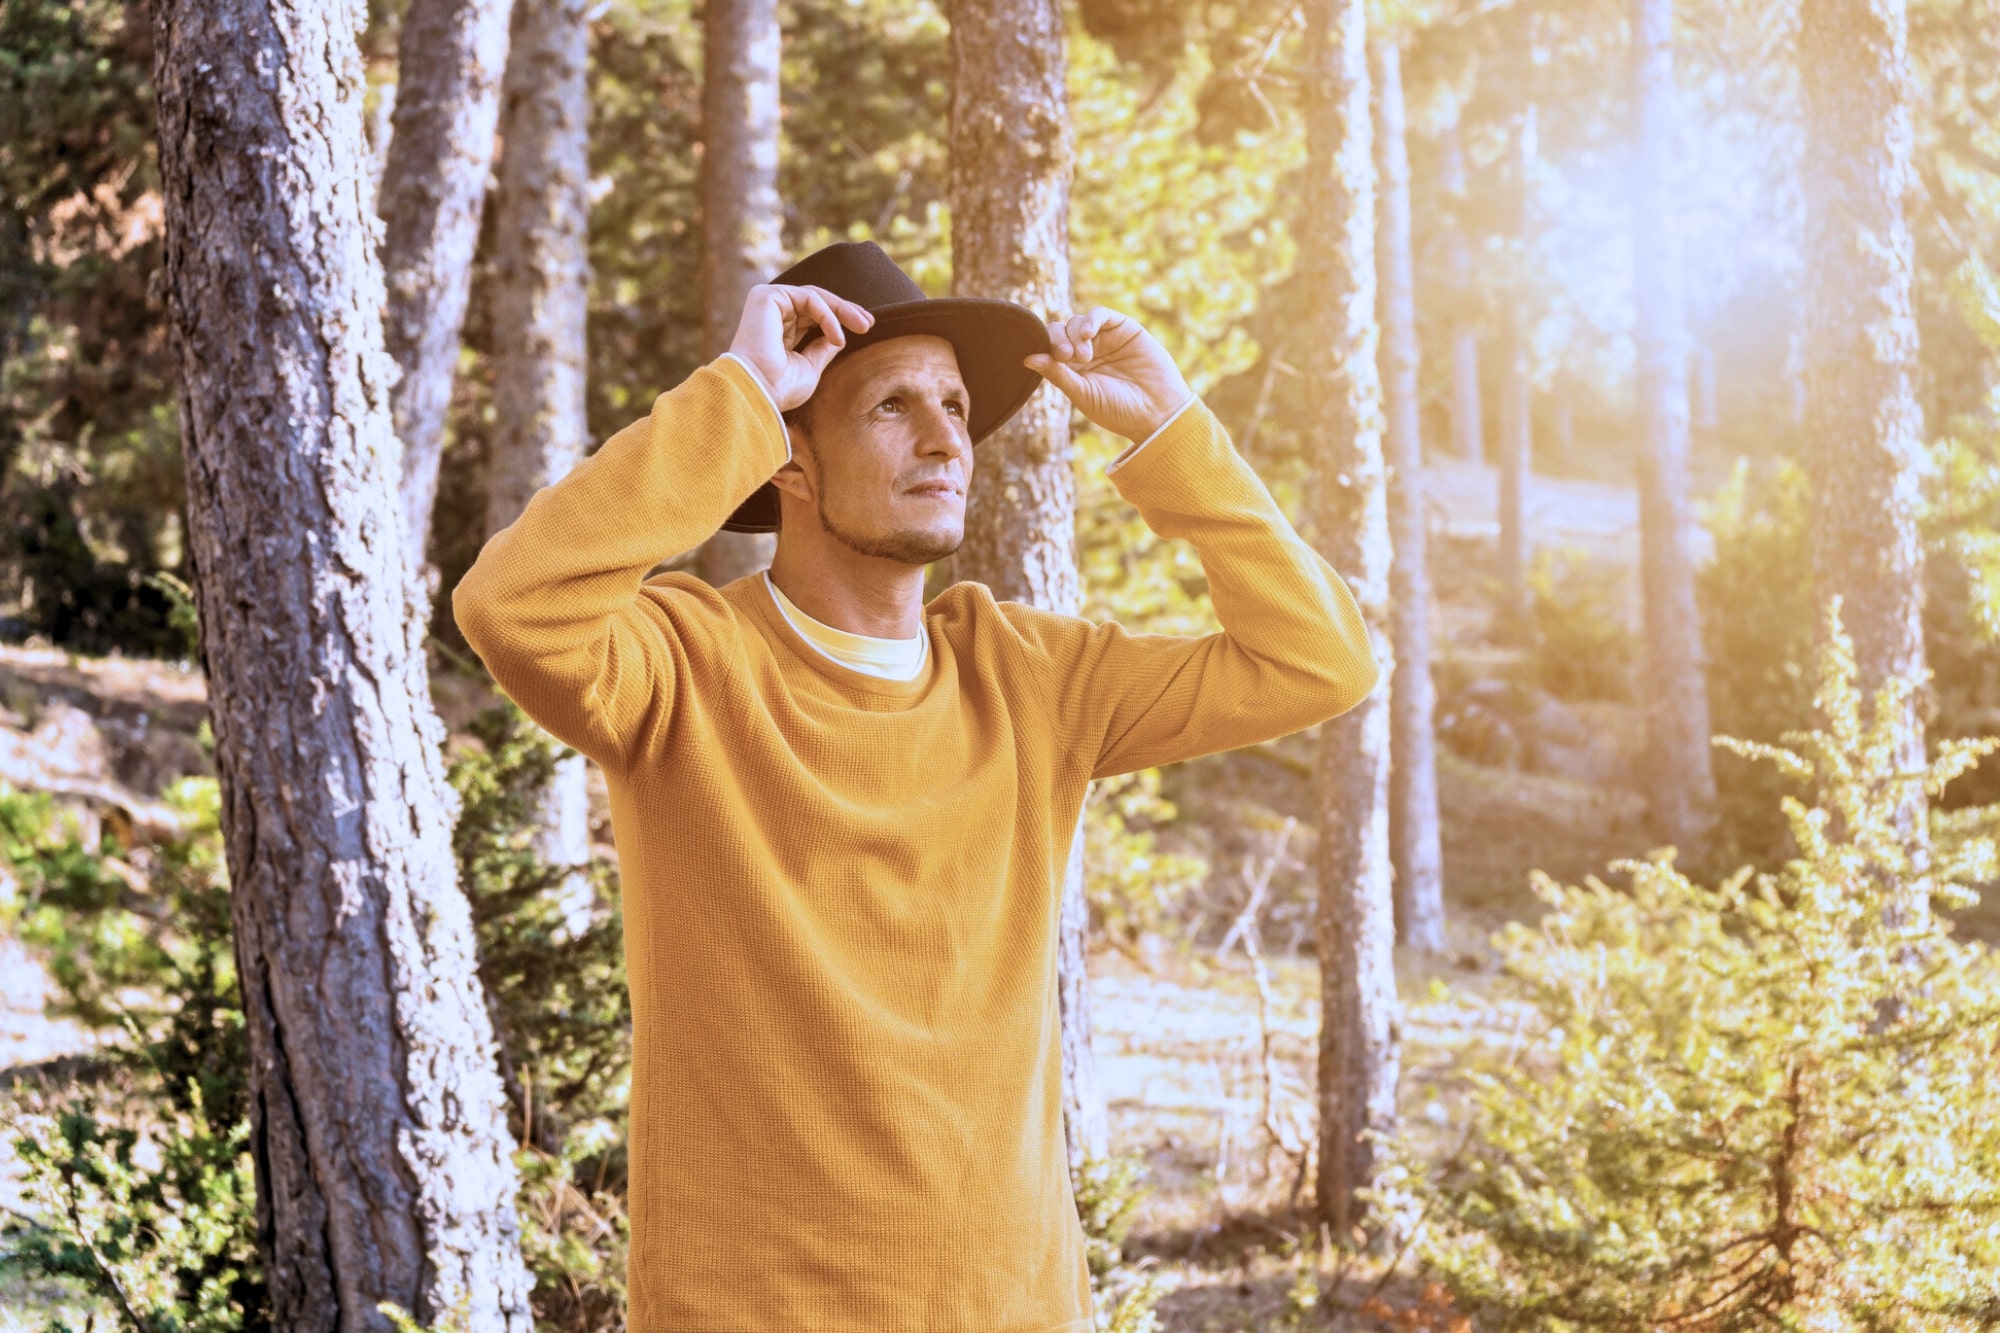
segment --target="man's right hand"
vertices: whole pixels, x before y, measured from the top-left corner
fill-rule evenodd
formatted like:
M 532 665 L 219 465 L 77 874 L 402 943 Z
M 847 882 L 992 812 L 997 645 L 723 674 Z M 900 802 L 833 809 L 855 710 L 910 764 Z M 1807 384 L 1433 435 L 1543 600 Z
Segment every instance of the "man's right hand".
M 781 412 L 803 404 L 815 389 L 824 368 L 846 345 L 845 327 L 863 333 L 874 324 L 874 316 L 863 307 L 816 285 L 760 284 L 750 288 L 741 320 L 729 351 L 749 362 L 762 376 Z M 795 350 L 801 339 L 815 329 L 821 334 L 802 350 Z

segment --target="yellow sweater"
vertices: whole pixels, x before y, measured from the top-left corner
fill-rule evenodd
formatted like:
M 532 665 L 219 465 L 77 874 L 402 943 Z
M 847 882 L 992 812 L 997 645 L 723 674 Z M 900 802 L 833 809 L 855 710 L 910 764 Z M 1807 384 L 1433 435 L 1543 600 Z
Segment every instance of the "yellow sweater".
M 1353 707 L 1379 676 L 1365 624 L 1343 579 L 1300 539 L 1199 399 L 1110 473 L 1155 532 L 1196 544 L 1222 631 L 1195 637 L 1152 635 L 996 600 L 982 583 L 956 582 L 924 608 L 932 665 L 909 682 L 870 678 L 811 650 L 753 575 L 715 590 L 688 573 L 646 571 L 704 539 L 791 454 L 782 424 L 755 375 L 728 356 L 695 370 L 493 537 L 452 596 L 457 621 L 502 688 L 549 731 L 603 766 L 621 869 L 634 1048 L 630 1138 L 629 1324 L 634 1333 L 1090 1333 L 1089 1280 L 1064 1150 L 1056 977 L 1057 902 L 1070 839 L 1089 781 L 1296 732 Z

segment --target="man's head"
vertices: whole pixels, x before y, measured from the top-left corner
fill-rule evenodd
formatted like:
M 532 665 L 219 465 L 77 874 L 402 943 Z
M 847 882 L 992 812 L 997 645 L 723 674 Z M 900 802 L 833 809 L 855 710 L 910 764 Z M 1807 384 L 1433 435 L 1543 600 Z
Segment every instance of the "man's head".
M 857 553 L 920 566 L 953 553 L 963 541 L 965 500 L 972 474 L 971 405 L 952 343 L 936 334 L 894 336 L 844 354 L 828 364 L 808 402 L 785 414 L 795 457 L 772 478 L 780 497 L 780 544 L 802 529 L 829 538 Z

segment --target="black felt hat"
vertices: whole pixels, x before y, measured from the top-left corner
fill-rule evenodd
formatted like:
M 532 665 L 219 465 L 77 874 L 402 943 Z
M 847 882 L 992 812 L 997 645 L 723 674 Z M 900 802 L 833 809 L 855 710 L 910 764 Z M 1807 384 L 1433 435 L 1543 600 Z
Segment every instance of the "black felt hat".
M 916 334 L 936 335 L 951 341 L 969 398 L 969 432 L 975 445 L 1011 417 L 1043 382 L 1042 376 L 1022 364 L 1024 357 L 1052 350 L 1045 321 L 1029 308 L 1003 299 L 966 297 L 927 298 L 920 287 L 873 241 L 837 242 L 812 253 L 768 281 L 772 284 L 820 287 L 869 310 L 876 317 L 867 332 L 845 331 L 845 345 L 834 361 L 883 339 Z M 778 528 L 779 501 L 776 488 L 766 481 L 721 525 L 725 531 L 768 532 Z M 822 334 L 813 327 L 797 345 L 804 348 Z

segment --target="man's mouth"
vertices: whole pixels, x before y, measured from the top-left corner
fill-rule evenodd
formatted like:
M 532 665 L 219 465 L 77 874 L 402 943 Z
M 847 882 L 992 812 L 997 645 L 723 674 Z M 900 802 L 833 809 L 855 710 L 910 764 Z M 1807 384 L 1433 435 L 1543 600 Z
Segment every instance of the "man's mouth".
M 949 496 L 958 494 L 957 488 L 949 483 L 941 482 L 925 483 L 911 489 L 912 493 L 922 495 Z

